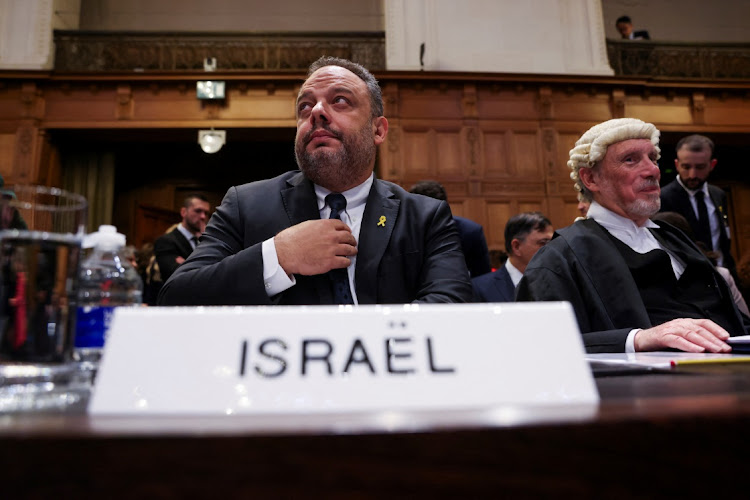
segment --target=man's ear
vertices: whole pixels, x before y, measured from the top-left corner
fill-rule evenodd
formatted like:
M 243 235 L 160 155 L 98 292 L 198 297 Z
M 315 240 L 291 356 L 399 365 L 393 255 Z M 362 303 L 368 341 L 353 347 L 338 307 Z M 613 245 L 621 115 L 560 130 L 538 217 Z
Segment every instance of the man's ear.
M 579 178 L 583 184 L 589 191 L 594 192 L 599 191 L 598 186 L 596 180 L 596 176 L 594 175 L 593 168 L 588 168 L 584 167 L 579 169 Z
M 717 159 L 712 159 L 710 162 L 709 168 L 709 172 L 711 172 L 715 167 L 717 163 Z
M 187 212 L 187 208 L 183 206 L 180 210 L 180 214 L 181 218 L 185 219 Z
M 511 241 L 511 248 L 513 255 L 517 255 L 518 248 L 520 247 L 521 243 L 520 239 L 514 238 Z
M 378 146 L 383 143 L 387 134 L 388 130 L 388 121 L 383 115 L 374 119 L 373 120 L 374 141 L 376 146 Z

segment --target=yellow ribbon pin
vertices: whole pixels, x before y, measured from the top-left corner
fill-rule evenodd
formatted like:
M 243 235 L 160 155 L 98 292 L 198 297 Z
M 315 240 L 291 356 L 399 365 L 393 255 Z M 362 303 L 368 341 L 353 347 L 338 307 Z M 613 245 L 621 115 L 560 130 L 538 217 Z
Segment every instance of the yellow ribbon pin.
M 379 221 L 377 224 L 377 226 L 381 226 L 385 227 L 386 217 L 384 216 L 380 216 Z

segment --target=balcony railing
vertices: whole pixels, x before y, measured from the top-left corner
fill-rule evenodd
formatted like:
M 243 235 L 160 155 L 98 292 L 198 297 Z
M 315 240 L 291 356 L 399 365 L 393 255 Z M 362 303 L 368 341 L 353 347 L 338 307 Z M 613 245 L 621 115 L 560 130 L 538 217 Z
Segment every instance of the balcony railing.
M 672 79 L 702 79 L 735 80 L 750 79 L 750 44 L 702 43 L 685 43 L 644 41 L 606 40 L 610 64 L 618 76 L 660 77 Z
M 204 58 L 215 57 L 220 71 L 295 71 L 306 70 L 310 63 L 322 55 L 342 57 L 355 61 L 373 70 L 385 70 L 385 46 L 383 33 L 306 33 L 222 34 L 184 33 L 176 34 L 155 34 L 143 33 L 56 31 L 55 36 L 56 51 L 55 72 L 187 71 L 202 70 Z
M 91 32 L 77 31 L 56 31 L 55 36 L 56 52 L 55 71 L 62 73 L 80 72 L 181 71 L 203 70 L 204 58 L 216 57 L 219 71 L 305 71 L 312 61 L 325 54 L 354 60 L 374 71 L 385 71 L 385 34 L 381 32 L 367 33 L 274 33 L 252 34 Z M 692 79 L 743 80 L 750 79 L 750 44 L 695 43 L 607 40 L 609 61 L 617 76 L 631 76 L 676 79 Z

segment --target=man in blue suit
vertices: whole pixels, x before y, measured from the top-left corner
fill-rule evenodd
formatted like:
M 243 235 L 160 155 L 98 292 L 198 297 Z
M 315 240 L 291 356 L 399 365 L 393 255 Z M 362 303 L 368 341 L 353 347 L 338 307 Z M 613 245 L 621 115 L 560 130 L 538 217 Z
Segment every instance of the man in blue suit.
M 481 225 L 469 219 L 454 215 L 453 219 L 456 224 L 467 267 L 472 278 L 489 273 L 491 269 L 488 249 L 485 236 Z M 424 180 L 417 183 L 409 189 L 411 193 L 419 194 L 447 202 L 447 194 L 444 188 L 439 182 L 431 180 Z
M 363 304 L 425 302 L 467 302 L 472 300 L 472 291 L 457 232 L 447 203 L 408 193 L 397 185 L 374 178 L 377 147 L 384 142 L 388 130 L 380 86 L 367 69 L 344 59 L 323 57 L 311 65 L 306 81 L 301 85 L 296 104 L 297 130 L 295 154 L 300 171 L 287 172 L 275 178 L 232 187 L 208 223 L 199 246 L 165 284 L 158 299 L 161 305 Z
M 508 257 L 505 264 L 494 272 L 473 279 L 472 283 L 476 300 L 480 302 L 511 302 L 515 300 L 515 289 L 522 277 L 529 262 L 536 252 L 552 239 L 554 230 L 549 219 L 539 212 L 526 212 L 511 217 L 506 224 L 504 236 L 506 250 Z

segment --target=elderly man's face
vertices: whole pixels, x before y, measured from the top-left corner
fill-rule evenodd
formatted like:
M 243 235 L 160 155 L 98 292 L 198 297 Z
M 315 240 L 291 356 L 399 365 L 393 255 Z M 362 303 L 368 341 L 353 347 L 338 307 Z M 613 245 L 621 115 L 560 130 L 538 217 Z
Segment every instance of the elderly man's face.
M 313 182 L 336 192 L 341 192 L 356 186 L 365 180 L 373 170 L 377 146 L 383 142 L 387 131 L 387 122 L 384 117 L 372 118 L 369 92 L 364 82 L 349 70 L 338 66 L 326 66 L 314 72 L 301 87 L 297 102 L 297 129 L 295 153 L 299 167 Z
M 609 146 L 604 158 L 592 169 L 581 169 L 582 180 L 594 196 L 594 200 L 615 213 L 628 218 L 640 225 L 660 209 L 660 189 L 659 185 L 660 173 L 657 163 L 658 152 L 649 139 L 630 139 Z

